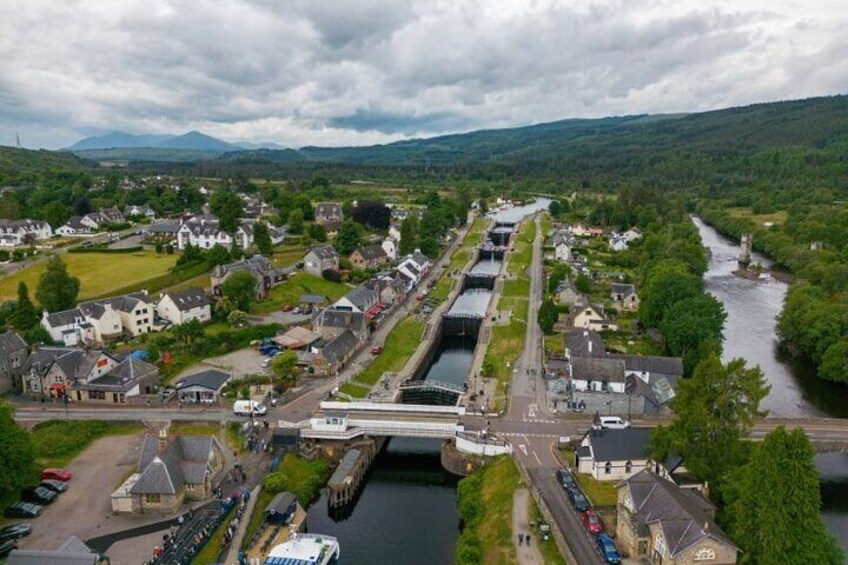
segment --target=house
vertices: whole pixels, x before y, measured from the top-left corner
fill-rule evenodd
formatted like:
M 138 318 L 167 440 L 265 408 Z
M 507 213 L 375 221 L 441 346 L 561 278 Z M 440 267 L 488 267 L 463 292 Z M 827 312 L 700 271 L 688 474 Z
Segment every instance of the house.
M 151 332 L 153 328 L 155 311 L 154 306 L 146 291 L 142 291 L 98 300 L 81 303 L 78 308 L 84 312 L 90 304 L 95 309 L 97 305 L 110 306 L 112 310 L 118 314 L 124 334 L 134 337 L 141 334 Z
M 604 357 L 571 357 L 571 379 L 574 390 L 581 391 L 625 393 L 626 376 L 625 371 L 625 361 L 618 359 L 611 359 Z
M 380 297 L 379 292 L 370 287 L 367 283 L 363 283 L 347 293 L 340 299 L 334 303 L 334 308 L 340 310 L 347 310 L 364 313 L 368 312 L 374 307 L 380 303 Z
M 629 242 L 624 235 L 615 232 L 610 235 L 608 240 L 608 244 L 611 249 L 616 252 L 621 251 L 627 250 L 629 247 Z
M 571 304 L 585 299 L 583 295 L 575 289 L 570 279 L 566 278 L 559 283 L 555 293 L 557 298 L 557 302 L 561 304 Z
M 108 208 L 100 209 L 100 215 L 105 219 L 104 223 L 111 224 L 121 224 L 126 222 L 125 216 L 121 212 L 117 207 L 112 207 Z
M 641 239 L 642 235 L 641 231 L 636 227 L 632 227 L 626 231 L 622 234 L 629 244 L 636 240 Z
M 77 308 L 51 314 L 44 310 L 41 323 L 50 335 L 53 341 L 62 343 L 67 346 L 84 345 L 103 345 L 110 340 L 120 338 L 123 334 L 123 328 L 120 314 L 108 303 L 89 302 L 80 304 Z
M 175 325 L 183 324 L 192 320 L 197 320 L 204 324 L 211 320 L 211 303 L 204 290 L 198 287 L 191 287 L 183 290 L 166 292 L 162 295 L 156 307 L 156 313 L 160 317 Z
M 298 300 L 300 307 L 309 314 L 314 309 L 327 305 L 329 302 L 328 298 L 324 295 L 311 293 L 301 294 Z
M 393 261 L 397 259 L 398 247 L 398 240 L 388 237 L 382 241 L 381 245 L 388 259 L 389 260 Z
M 342 221 L 329 221 L 322 224 L 322 226 L 328 238 L 334 238 L 338 233 L 342 225 Z
M 210 369 L 184 377 L 177 381 L 175 385 L 179 401 L 184 403 L 201 404 L 212 404 L 217 403 L 226 384 L 230 378 L 230 374 L 218 370 Z
M 397 223 L 391 223 L 388 230 L 388 237 L 395 240 L 398 243 L 401 239 L 401 225 Z
M 0 247 L 13 247 L 21 245 L 27 245 L 39 241 L 48 239 L 53 236 L 53 231 L 50 225 L 46 221 L 26 219 L 18 220 L 0 219 Z
M 105 375 L 118 365 L 117 358 L 102 350 L 81 350 L 72 347 L 36 347 L 29 357 L 23 371 L 22 378 L 24 393 L 59 398 L 70 392 L 71 387 L 78 382 L 87 383 Z
M 76 536 L 71 536 L 54 550 L 32 549 L 14 549 L 5 560 L 6 565 L 43 565 L 47 564 L 64 565 L 107 565 L 111 562 L 108 557 L 92 550 Z
M 61 236 L 68 237 L 76 237 L 89 235 L 93 233 L 93 229 L 87 224 L 82 222 L 82 218 L 79 216 L 73 216 L 68 219 L 66 223 L 56 229 L 56 233 Z
M 224 464 L 223 448 L 214 436 L 196 435 L 186 435 L 168 438 L 167 429 L 163 427 L 158 436 L 147 434 L 142 443 L 137 472 L 130 476 L 112 495 L 112 512 L 139 514 L 154 512 L 171 513 L 177 511 L 185 499 L 202 500 L 210 496 L 214 479 Z
M 347 330 L 351 331 L 356 336 L 359 341 L 365 341 L 369 334 L 368 324 L 364 314 L 358 311 L 337 309 L 333 307 L 329 307 L 316 314 L 312 321 L 312 330 L 321 335 L 328 342 Z
M 395 207 L 391 207 L 391 217 L 393 220 L 402 221 L 408 218 L 410 213 L 407 209 Z
M 587 329 L 594 331 L 618 331 L 618 326 L 614 321 L 607 318 L 602 305 L 589 305 L 585 304 L 574 304 L 572 307 L 572 325 L 574 328 Z
M 629 376 L 635 376 L 647 383 L 663 378 L 675 383 L 684 376 L 683 359 L 678 357 L 608 354 L 609 358 L 622 359 L 625 363 L 625 373 Z
M 331 246 L 327 245 L 312 248 L 303 258 L 304 265 L 303 269 L 307 272 L 317 277 L 321 277 L 324 271 L 330 270 L 335 271 L 339 271 L 339 253 Z
M 693 490 L 680 488 L 673 481 L 644 469 L 617 484 L 617 514 L 616 541 L 619 548 L 625 555 L 635 559 L 643 558 L 652 562 L 673 565 L 696 563 L 707 563 L 721 565 L 735 564 L 740 550 L 715 522 L 715 506 Z
M 159 372 L 156 366 L 129 355 L 104 374 L 77 379 L 68 388 L 68 397 L 73 400 L 95 402 L 99 401 L 116 404 L 124 404 L 128 398 L 144 394 L 152 394 L 159 381 Z
M 155 219 L 156 215 L 155 211 L 147 204 L 142 204 L 140 205 L 129 205 L 125 208 L 125 212 L 127 216 L 142 216 L 151 219 Z
M 626 284 L 614 283 L 612 285 L 610 297 L 614 305 L 621 310 L 628 311 L 638 311 L 640 303 L 639 297 L 636 291 L 635 285 L 631 284 Z
M 267 298 L 271 290 L 286 280 L 285 270 L 275 267 L 267 257 L 258 254 L 249 258 L 229 264 L 216 266 L 210 276 L 213 295 L 221 296 L 223 283 L 235 272 L 249 272 L 256 280 L 255 296 L 259 300 Z
M 554 249 L 554 253 L 555 259 L 559 262 L 569 262 L 572 258 L 572 250 L 575 243 L 573 237 L 567 232 L 561 231 L 554 234 L 551 241 L 551 244 Z
M 390 306 L 401 302 L 407 295 L 407 291 L 408 279 L 396 270 L 391 272 L 379 274 L 370 282 L 373 288 L 379 292 L 380 296 L 380 302 L 386 306 Z
M 178 233 L 181 227 L 180 223 L 175 221 L 162 220 L 151 223 L 145 232 L 145 239 L 152 241 L 166 242 L 169 243 L 178 239 Z
M 361 247 L 355 250 L 350 256 L 351 263 L 355 266 L 361 268 L 374 268 L 387 263 L 389 259 L 387 253 L 381 245 L 374 244 Z
M 653 428 L 630 428 L 618 430 L 601 429 L 591 428 L 583 437 L 575 453 L 577 470 L 581 473 L 587 474 L 600 481 L 619 481 L 628 478 L 644 469 L 658 470 L 660 465 L 652 461 L 647 450 Z
M 323 226 L 329 223 L 341 223 L 344 218 L 342 207 L 339 203 L 328 202 L 317 204 L 315 212 L 315 223 Z
M 319 342 L 322 338 L 321 334 L 314 332 L 307 328 L 302 326 L 296 326 L 291 328 L 281 335 L 276 336 L 273 340 L 276 343 L 287 349 L 295 350 L 307 348 Z
M 568 332 L 566 339 L 566 348 L 565 353 L 567 359 L 597 357 L 604 357 L 606 354 L 606 349 L 602 337 L 596 332 L 589 330 L 577 330 L 573 329 Z
M 349 330 L 345 330 L 325 345 L 318 353 L 314 361 L 314 365 L 321 373 L 329 375 L 336 375 L 354 355 L 361 342 L 353 332 Z
M 419 251 L 417 251 L 405 257 L 398 265 L 396 270 L 404 275 L 408 280 L 408 290 L 418 285 L 421 280 L 426 276 L 430 266 L 430 262 L 428 258 Z
M 8 330 L 0 335 L 0 394 L 4 393 L 10 390 L 20 390 L 22 387 L 21 378 L 28 356 L 28 346 L 26 342 L 19 334 L 12 330 Z
M 177 244 L 179 249 L 183 250 L 189 245 L 203 249 L 210 249 L 216 245 L 219 245 L 230 250 L 233 244 L 233 239 L 231 235 L 225 231 L 220 229 L 219 223 L 216 217 L 209 215 L 198 215 L 196 216 L 189 216 L 184 219 L 177 233 Z

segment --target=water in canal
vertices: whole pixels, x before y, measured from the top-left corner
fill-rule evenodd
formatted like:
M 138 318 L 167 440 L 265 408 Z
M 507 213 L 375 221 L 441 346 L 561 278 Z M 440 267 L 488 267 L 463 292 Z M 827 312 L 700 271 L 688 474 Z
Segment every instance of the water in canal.
M 369 478 L 348 517 L 331 516 L 324 493 L 308 510 L 308 531 L 336 536 L 341 544 L 341 561 L 347 565 L 425 565 L 453 563 L 455 544 L 459 534 L 459 519 L 456 506 L 456 488 L 457 478 L 442 470 L 440 462 L 441 440 L 394 438 L 375 460 Z
M 443 335 L 440 340 L 438 349 L 429 368 L 422 378 L 425 381 L 432 380 L 454 384 L 460 386 L 464 384 L 472 361 L 477 339 L 477 335 Z
M 723 236 L 698 218 L 693 218 L 703 243 L 711 252 L 708 270 L 704 277 L 706 289 L 723 304 L 727 312 L 723 358 L 727 360 L 738 357 L 745 358 L 750 365 L 759 365 L 772 389 L 761 405 L 776 417 L 795 418 L 823 416 L 848 417 L 848 388 L 817 379 L 810 367 L 801 362 L 789 360 L 779 349 L 776 331 L 776 319 L 781 310 L 788 288 L 787 284 L 776 279 L 755 282 L 733 275 L 739 251 L 738 244 Z M 838 538 L 843 549 L 848 553 L 848 454 L 821 454 L 816 457 L 816 464 L 822 478 L 823 518 L 830 532 Z M 771 261 L 763 256 L 754 252 L 753 260 L 770 267 Z

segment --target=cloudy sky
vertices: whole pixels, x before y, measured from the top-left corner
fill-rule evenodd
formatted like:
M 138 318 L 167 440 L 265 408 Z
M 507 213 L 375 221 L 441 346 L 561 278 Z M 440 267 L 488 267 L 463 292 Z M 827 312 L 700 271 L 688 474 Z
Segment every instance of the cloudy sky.
M 757 102 L 848 92 L 848 3 L 844 0 L 591 0 L 534 1 L 274 0 L 0 0 L 0 144 L 12 145 L 18 131 L 27 147 L 62 148 L 85 136 L 117 130 L 135 133 L 181 133 L 194 129 L 232 141 L 275 142 L 286 146 L 371 144 L 457 131 L 530 124 L 566 118 L 644 113 L 697 111 Z

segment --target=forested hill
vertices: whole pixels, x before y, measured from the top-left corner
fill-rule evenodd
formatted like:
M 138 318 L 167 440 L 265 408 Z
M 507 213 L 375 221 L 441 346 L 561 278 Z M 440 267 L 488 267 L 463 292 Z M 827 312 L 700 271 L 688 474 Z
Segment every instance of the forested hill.
M 646 115 L 580 120 L 567 120 L 524 127 L 482 131 L 406 141 L 377 146 L 330 148 L 308 147 L 297 150 L 229 153 L 221 159 L 258 158 L 291 162 L 298 157 L 302 160 L 358 164 L 413 165 L 499 162 L 505 163 L 528 159 L 541 163 L 581 155 L 594 159 L 598 152 L 605 153 L 652 150 L 663 152 L 671 150 L 727 151 L 740 150 L 749 151 L 773 147 L 804 146 L 824 147 L 834 143 L 848 143 L 848 95 L 762 104 L 694 114 L 674 115 Z
M 79 173 L 90 169 L 90 164 L 77 156 L 67 153 L 43 150 L 31 150 L 0 146 L 0 185 L 9 185 L 13 186 L 32 183 L 46 174 Z

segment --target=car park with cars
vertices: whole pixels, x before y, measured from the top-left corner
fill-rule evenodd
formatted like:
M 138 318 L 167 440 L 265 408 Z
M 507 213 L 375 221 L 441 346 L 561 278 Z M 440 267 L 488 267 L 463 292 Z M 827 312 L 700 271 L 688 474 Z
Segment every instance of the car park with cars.
M 22 489 L 21 496 L 24 501 L 41 505 L 45 505 L 53 503 L 58 496 L 58 493 L 41 486 L 30 486 Z
M 4 542 L 8 540 L 13 540 L 25 537 L 31 534 L 32 530 L 31 524 L 25 523 L 19 523 L 15 524 L 11 524 L 0 528 L 0 542 Z
M 11 505 L 5 509 L 4 514 L 7 518 L 34 518 L 40 515 L 43 511 L 43 507 L 39 505 L 26 502 L 18 502 Z
M 573 487 L 571 488 L 567 488 L 566 491 L 568 497 L 571 502 L 573 507 L 579 512 L 584 512 L 590 508 L 589 502 L 578 488 Z
M 598 515 L 593 509 L 590 508 L 580 514 L 581 519 L 587 531 L 591 534 L 595 535 L 604 531 L 604 527 Z
M 6 540 L 4 541 L 0 541 L 0 559 L 5 559 L 10 553 L 19 548 L 14 540 Z
M 556 473 L 557 479 L 560 484 L 564 489 L 573 488 L 577 488 L 576 480 L 572 474 L 568 471 L 564 469 L 559 469 Z
M 60 494 L 68 490 L 69 487 L 67 482 L 63 481 L 53 480 L 44 480 L 38 485 Z
M 51 480 L 70 481 L 74 475 L 71 472 L 60 468 L 47 468 L 41 471 L 41 480 Z

